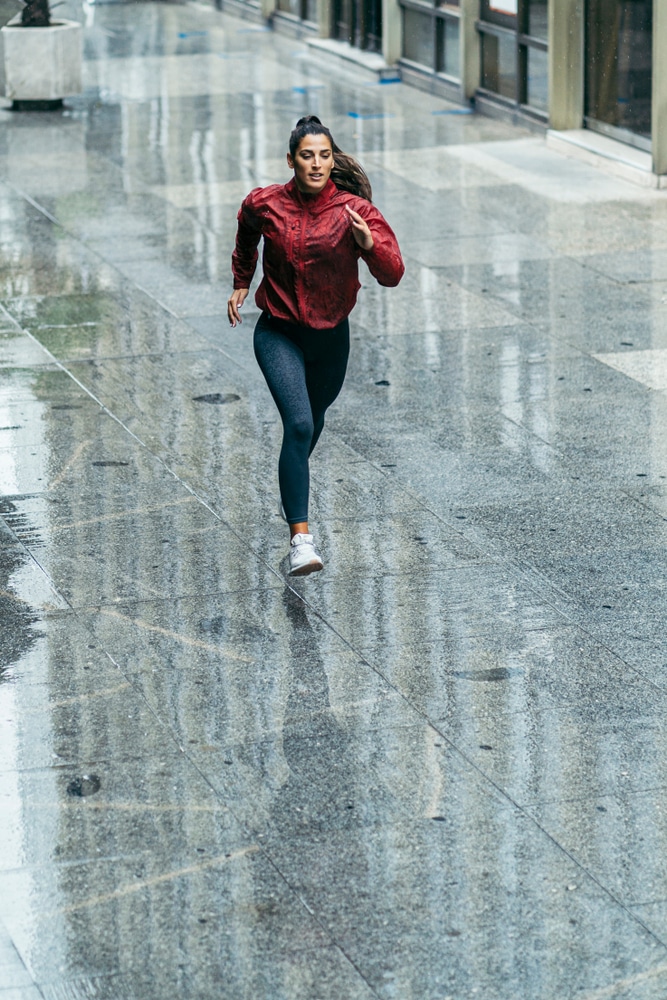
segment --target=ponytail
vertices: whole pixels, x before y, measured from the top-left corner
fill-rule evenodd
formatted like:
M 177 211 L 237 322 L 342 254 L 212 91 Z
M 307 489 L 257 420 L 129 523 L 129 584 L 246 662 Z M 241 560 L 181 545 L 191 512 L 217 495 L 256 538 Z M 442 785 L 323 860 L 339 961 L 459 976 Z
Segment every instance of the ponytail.
M 322 124 L 319 118 L 314 115 L 308 115 L 298 121 L 290 136 L 289 143 L 290 156 L 295 157 L 300 141 L 307 135 L 324 135 L 330 140 L 334 159 L 334 166 L 331 173 L 331 179 L 338 189 L 347 191 L 370 202 L 372 201 L 372 190 L 370 182 L 365 172 L 359 163 L 350 155 L 342 152 L 335 142 L 328 128 Z

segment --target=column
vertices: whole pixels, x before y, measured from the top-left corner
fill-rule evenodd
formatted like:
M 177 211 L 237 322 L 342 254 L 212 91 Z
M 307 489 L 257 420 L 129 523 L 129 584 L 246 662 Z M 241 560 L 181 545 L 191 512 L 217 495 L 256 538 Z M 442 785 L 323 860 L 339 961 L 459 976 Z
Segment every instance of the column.
M 667 59 L 665 55 L 667 51 L 667 0 L 653 0 L 652 77 L 652 149 L 653 171 L 658 174 L 667 174 Z
M 332 37 L 333 17 L 333 5 L 332 0 L 317 0 L 317 13 L 318 37 L 323 38 L 328 38 Z
M 584 44 L 584 0 L 550 0 L 548 13 L 549 29 L 548 45 L 549 75 L 549 110 L 550 128 L 558 130 L 577 129 L 583 126 L 585 49 Z
M 479 0 L 460 0 L 461 85 L 463 99 L 472 101 L 480 84 L 480 40 L 476 25 L 479 15 Z
M 387 65 L 391 66 L 395 65 L 402 54 L 402 12 L 398 0 L 382 0 L 382 54 Z

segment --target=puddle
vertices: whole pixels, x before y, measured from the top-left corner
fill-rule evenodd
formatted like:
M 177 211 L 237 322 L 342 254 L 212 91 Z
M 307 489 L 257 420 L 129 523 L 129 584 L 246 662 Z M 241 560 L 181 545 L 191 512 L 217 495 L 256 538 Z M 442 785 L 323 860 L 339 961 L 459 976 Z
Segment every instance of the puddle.
M 474 670 L 454 671 L 452 676 L 463 679 L 479 682 L 491 682 L 507 680 L 517 676 L 521 676 L 523 672 L 520 670 L 514 670 L 502 667 L 479 670 Z
M 101 787 L 101 780 L 96 774 L 85 774 L 71 780 L 67 786 L 66 790 L 68 795 L 74 797 L 88 797 L 97 793 Z
M 193 401 L 204 403 L 221 405 L 239 401 L 241 397 L 237 394 L 233 393 L 228 393 L 224 394 L 218 393 L 211 393 L 198 396 L 199 397 L 193 397 Z

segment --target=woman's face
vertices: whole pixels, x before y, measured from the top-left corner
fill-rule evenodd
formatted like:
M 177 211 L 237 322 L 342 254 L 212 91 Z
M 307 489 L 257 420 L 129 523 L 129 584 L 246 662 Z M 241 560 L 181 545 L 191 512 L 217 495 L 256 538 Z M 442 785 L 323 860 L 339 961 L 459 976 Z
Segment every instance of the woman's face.
M 294 156 L 287 155 L 287 163 L 294 171 L 296 185 L 302 193 L 317 194 L 324 188 L 328 181 L 334 164 L 331 142 L 326 135 L 307 135 L 301 140 Z

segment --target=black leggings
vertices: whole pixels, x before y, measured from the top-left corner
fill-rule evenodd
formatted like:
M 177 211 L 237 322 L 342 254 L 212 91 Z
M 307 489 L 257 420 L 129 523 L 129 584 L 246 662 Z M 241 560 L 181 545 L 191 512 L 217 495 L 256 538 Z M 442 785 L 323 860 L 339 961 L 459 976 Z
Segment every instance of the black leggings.
M 345 376 L 349 353 L 349 325 L 346 319 L 333 329 L 320 330 L 303 327 L 273 318 L 264 312 L 258 320 L 254 334 L 255 355 L 280 414 L 284 431 L 279 463 L 279 482 L 282 501 L 288 523 L 293 524 L 308 521 L 309 475 L 308 459 L 322 432 L 326 411 L 340 393 Z

